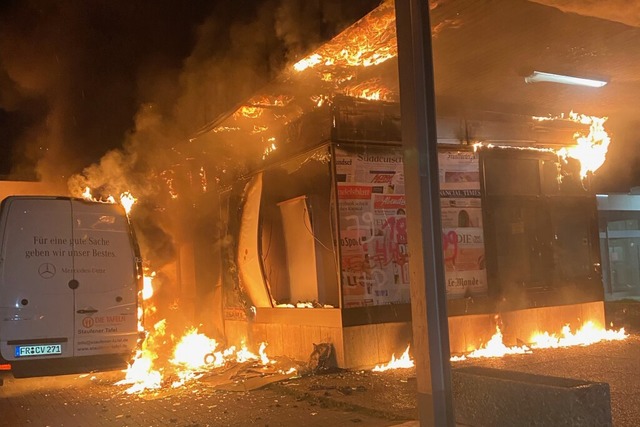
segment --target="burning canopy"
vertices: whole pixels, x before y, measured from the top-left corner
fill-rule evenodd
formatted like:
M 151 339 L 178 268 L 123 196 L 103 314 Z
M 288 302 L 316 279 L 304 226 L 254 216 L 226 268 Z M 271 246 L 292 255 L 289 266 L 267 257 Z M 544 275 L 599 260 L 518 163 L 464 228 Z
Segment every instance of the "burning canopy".
M 500 140 L 526 146 L 575 146 L 574 133 L 589 134 L 588 126 L 571 120 L 539 121 L 533 117 L 557 117 L 571 111 L 599 117 L 628 117 L 630 107 L 640 94 L 638 78 L 640 67 L 626 49 L 640 44 L 639 29 L 613 21 L 563 12 L 553 7 L 522 0 L 481 1 L 440 1 L 432 3 L 431 8 L 439 139 L 457 143 Z M 326 116 L 336 96 L 373 100 L 382 103 L 397 103 L 399 99 L 395 11 L 393 1 L 386 1 L 362 19 L 288 68 L 282 75 L 231 113 L 210 124 L 191 140 L 191 146 L 197 152 L 204 153 L 226 149 L 227 165 L 236 164 L 241 156 L 250 162 L 243 166 L 250 168 L 260 166 L 264 160 L 281 152 L 295 152 L 319 144 L 330 137 L 324 132 L 316 132 L 314 138 L 305 133 L 303 117 Z M 525 78 L 535 70 L 603 79 L 609 83 L 603 88 L 588 88 L 550 83 L 526 83 Z

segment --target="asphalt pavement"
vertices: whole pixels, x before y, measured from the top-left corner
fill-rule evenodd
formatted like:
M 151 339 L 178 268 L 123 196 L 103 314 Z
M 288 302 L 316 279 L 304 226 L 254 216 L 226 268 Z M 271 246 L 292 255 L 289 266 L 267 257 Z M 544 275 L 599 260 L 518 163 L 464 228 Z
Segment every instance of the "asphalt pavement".
M 137 394 L 126 394 L 126 386 L 114 385 L 125 376 L 121 370 L 88 374 L 16 379 L 7 376 L 0 390 L 0 426 L 186 426 L 193 427 L 216 426 L 374 426 L 417 426 L 415 369 L 411 368 L 383 372 L 361 371 L 341 371 L 325 374 L 296 377 L 275 381 L 255 389 L 220 387 L 222 373 L 211 373 L 177 388 L 166 387 Z M 624 341 L 602 342 L 588 346 L 540 350 L 525 354 L 486 359 L 481 358 L 452 363 L 452 369 L 471 366 L 481 366 L 506 370 L 608 383 L 610 390 L 613 425 L 617 427 L 640 426 L 640 334 L 634 332 Z M 479 419 L 476 425 L 483 425 Z
M 173 389 L 170 377 L 160 389 L 127 394 L 127 385 L 116 384 L 126 376 L 123 371 L 112 371 L 33 378 L 13 378 L 8 372 L 0 373 L 4 383 L 0 388 L 0 426 L 19 427 L 129 426 L 134 427 L 179 426 L 191 427 L 220 426 L 284 426 L 326 427 L 359 425 L 375 427 L 390 426 L 414 427 L 419 425 L 416 404 L 416 373 L 414 368 L 375 372 L 371 370 L 347 370 L 311 375 L 277 374 L 275 367 L 268 370 L 257 365 L 238 364 L 201 372 L 201 377 Z M 624 341 L 608 341 L 585 346 L 540 350 L 497 358 L 473 358 L 451 363 L 454 372 L 474 367 L 607 384 L 609 388 L 612 425 L 616 427 L 640 427 L 640 302 L 607 305 L 607 321 L 617 328 L 623 325 L 630 334 Z M 553 421 L 541 422 L 529 419 L 523 412 L 523 422 L 516 425 L 559 425 Z M 477 426 L 489 425 L 481 418 L 463 424 Z M 567 425 L 595 425 L 584 420 Z

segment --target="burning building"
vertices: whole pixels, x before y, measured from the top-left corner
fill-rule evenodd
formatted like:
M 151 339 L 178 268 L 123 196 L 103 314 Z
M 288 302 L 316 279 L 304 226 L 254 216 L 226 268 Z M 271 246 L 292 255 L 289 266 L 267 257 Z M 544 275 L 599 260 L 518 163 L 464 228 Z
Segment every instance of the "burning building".
M 405 200 L 394 4 L 386 1 L 361 20 L 295 64 L 264 89 L 200 131 L 182 149 L 190 160 L 184 174 L 190 206 L 181 214 L 194 216 L 184 235 L 179 258 L 196 312 L 230 343 L 268 341 L 271 354 L 306 359 L 316 343 L 332 343 L 340 367 L 374 366 L 405 347 L 411 338 L 409 255 Z M 604 130 L 605 117 L 616 113 L 616 101 L 632 95 L 612 84 L 605 93 L 536 82 L 537 69 L 555 71 L 556 60 L 571 57 L 573 72 L 594 72 L 603 61 L 597 40 L 640 36 L 635 29 L 602 19 L 568 14 L 535 2 L 445 2 L 434 3 L 432 9 L 443 242 L 451 351 L 460 354 L 487 342 L 499 323 L 507 343 L 526 342 L 536 330 L 558 331 L 566 324 L 577 326 L 588 320 L 604 325 L 596 201 L 590 182 L 593 171 L 602 164 L 610 138 Z M 540 22 L 563 22 L 554 36 L 542 33 L 530 40 Z M 491 44 L 492 54 L 478 50 L 505 25 L 512 36 Z M 572 31 L 590 26 L 593 38 L 577 40 Z M 600 157 L 594 166 L 587 162 L 599 150 Z M 608 52 L 607 62 L 617 60 Z

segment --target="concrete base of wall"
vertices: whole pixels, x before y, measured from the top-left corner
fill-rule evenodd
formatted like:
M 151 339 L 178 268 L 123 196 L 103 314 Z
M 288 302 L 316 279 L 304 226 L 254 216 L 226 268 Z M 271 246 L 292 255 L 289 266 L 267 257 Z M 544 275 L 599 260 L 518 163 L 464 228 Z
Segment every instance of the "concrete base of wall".
M 286 356 L 299 361 L 307 361 L 313 350 L 313 344 L 332 343 L 335 349 L 338 367 L 348 369 L 369 368 L 389 362 L 394 353 L 398 358 L 405 350 L 412 340 L 411 322 L 383 323 L 342 327 L 342 310 L 335 309 L 258 308 L 254 319 L 250 321 L 236 320 L 225 320 L 225 334 L 229 345 L 244 343 L 257 347 L 262 342 L 268 343 L 267 354 L 271 356 Z M 602 301 L 588 303 L 549 307 L 544 307 L 500 313 L 449 317 L 449 330 L 450 350 L 452 354 L 463 354 L 481 347 L 496 333 L 496 326 L 502 332 L 504 345 L 511 346 L 529 343 L 535 332 L 560 333 L 564 326 L 569 325 L 574 332 L 585 322 L 590 320 L 600 327 L 605 327 L 604 306 Z

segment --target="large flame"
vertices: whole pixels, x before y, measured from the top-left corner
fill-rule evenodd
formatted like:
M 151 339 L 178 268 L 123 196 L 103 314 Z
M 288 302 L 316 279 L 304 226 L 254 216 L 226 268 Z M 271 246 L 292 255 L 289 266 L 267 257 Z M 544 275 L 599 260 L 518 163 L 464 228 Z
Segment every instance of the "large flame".
M 622 327 L 619 331 L 611 330 L 607 330 L 597 327 L 594 322 L 588 320 L 574 335 L 568 325 L 564 326 L 560 336 L 546 332 L 534 334 L 531 340 L 531 348 L 554 348 L 578 345 L 588 345 L 603 341 L 622 340 L 629 336 Z
M 202 367 L 207 363 L 205 357 L 216 350 L 218 344 L 215 339 L 212 339 L 201 333 L 198 333 L 198 329 L 193 328 L 186 334 L 176 346 L 174 352 L 174 357 L 171 361 L 172 363 L 184 366 L 191 369 L 197 369 Z
M 251 352 L 244 343 L 237 349 L 233 346 L 223 350 L 219 350 L 217 341 L 199 332 L 197 328 L 190 328 L 175 344 L 171 344 L 173 337 L 167 336 L 166 329 L 167 323 L 166 318 L 157 322 L 150 328 L 142 327 L 141 319 L 151 318 L 150 314 L 155 314 L 155 307 L 151 299 L 153 295 L 153 280 L 155 273 L 145 274 L 144 281 L 144 287 L 141 292 L 143 301 L 145 305 L 143 318 L 141 309 L 139 313 L 140 329 L 145 333 L 145 337 L 132 361 L 125 372 L 125 378 L 117 382 L 116 385 L 127 385 L 126 394 L 138 393 L 148 390 L 155 390 L 162 387 L 167 378 L 171 378 L 171 387 L 179 387 L 191 381 L 201 378 L 207 370 L 222 367 L 229 363 L 238 363 L 255 362 L 260 364 L 264 367 L 273 363 L 266 354 L 266 343 L 261 343 L 258 354 Z M 173 346 L 170 359 L 163 361 L 160 355 L 160 350 L 168 344 Z
M 148 275 L 144 275 L 143 281 L 142 298 L 144 300 L 148 300 L 152 297 L 154 293 L 153 284 L 153 280 L 156 274 L 157 273 L 153 272 Z
M 464 356 L 452 356 L 451 361 L 465 360 L 467 358 L 492 357 L 501 357 L 508 354 L 522 354 L 531 352 L 527 346 L 523 346 L 517 347 L 518 346 L 510 347 L 506 346 L 503 342 L 503 336 L 500 328 L 496 326 L 496 332 L 486 344 L 480 348 L 475 350 Z
M 294 64 L 293 69 L 299 72 L 322 65 L 329 67 L 334 66 L 366 67 L 377 65 L 397 56 L 397 44 L 395 40 L 395 18 L 393 2 L 386 2 L 380 6 L 372 13 L 366 16 L 355 24 L 352 31 L 344 32 L 337 36 L 332 44 L 320 47 L 317 51 Z
M 604 124 L 608 118 L 602 118 L 591 116 L 577 115 L 572 112 L 571 116 L 576 121 L 590 125 L 589 132 L 586 136 L 578 132 L 573 136 L 576 140 L 576 145 L 567 147 L 559 151 L 558 154 L 564 157 L 569 157 L 580 161 L 581 168 L 580 173 L 582 178 L 586 177 L 589 172 L 593 173 L 601 167 L 604 163 L 610 142 L 610 138 L 604 128 Z
M 129 192 L 125 192 L 120 195 L 120 202 L 124 208 L 126 213 L 129 214 L 134 204 L 136 203 L 137 199 L 133 197 L 131 193 Z
M 606 117 L 599 117 L 576 113 L 572 111 L 567 115 L 562 114 L 558 116 L 548 117 L 540 117 L 534 116 L 532 120 L 541 121 L 566 120 L 585 125 L 589 125 L 589 131 L 586 135 L 580 132 L 575 132 L 574 137 L 575 145 L 571 145 L 557 150 L 557 154 L 564 159 L 568 158 L 572 158 L 579 161 L 581 166 L 580 173 L 583 179 L 590 173 L 595 173 L 604 163 L 610 142 L 610 138 L 604 127 L 604 123 L 609 119 Z
M 588 174 L 596 172 L 604 163 L 610 142 L 610 138 L 603 125 L 607 121 L 607 117 L 598 117 L 575 113 L 572 110 L 567 117 L 563 114 L 553 117 L 541 117 L 533 116 L 532 119 L 536 121 L 569 120 L 567 121 L 589 125 L 589 131 L 586 135 L 580 132 L 576 132 L 573 136 L 575 144 L 569 145 L 559 149 L 555 150 L 549 148 L 527 147 L 497 146 L 490 143 L 476 142 L 472 145 L 475 152 L 482 147 L 491 148 L 500 148 L 552 152 L 565 161 L 569 158 L 579 161 L 580 167 L 580 174 L 582 179 L 586 178 Z
M 414 363 L 409 354 L 410 347 L 408 345 L 406 349 L 400 358 L 396 359 L 394 354 L 392 354 L 391 361 L 386 364 L 382 365 L 376 365 L 373 369 L 373 371 L 378 372 L 383 372 L 392 369 L 403 369 L 410 368 L 414 367 Z
M 166 322 L 163 320 L 156 323 L 151 331 L 148 332 L 133 360 L 126 371 L 125 378 L 117 382 L 116 385 L 127 385 L 131 386 L 125 391 L 130 394 L 137 393 L 151 389 L 151 390 L 160 388 L 162 384 L 162 373 L 158 370 L 154 368 L 154 363 L 158 356 L 155 350 L 156 342 L 160 340 L 165 334 L 166 328 Z
M 344 90 L 345 95 L 370 100 L 377 100 L 394 101 L 394 95 L 390 89 L 384 85 L 380 78 L 373 78 L 359 84 L 346 87 Z
M 486 344 L 464 355 L 455 355 L 450 358 L 451 362 L 463 361 L 472 358 L 496 358 L 511 354 L 523 354 L 532 353 L 534 349 L 554 348 L 576 346 L 586 346 L 603 341 L 624 340 L 629 336 L 622 327 L 620 330 L 608 330 L 598 326 L 594 321 L 587 321 L 573 334 L 568 324 L 563 328 L 560 336 L 546 332 L 534 333 L 530 340 L 530 346 L 525 345 L 509 347 L 504 344 L 501 329 L 496 325 L 496 332 Z M 413 367 L 414 363 L 409 354 L 409 346 L 398 360 L 393 354 L 390 363 L 375 366 L 372 371 L 381 372 L 393 369 L 409 368 Z
M 587 321 L 573 334 L 569 326 L 565 325 L 560 336 L 546 332 L 540 332 L 534 333 L 530 340 L 530 346 L 525 345 L 510 347 L 505 346 L 503 342 L 503 337 L 499 327 L 496 327 L 496 333 L 488 342 L 480 348 L 465 355 L 451 357 L 451 361 L 460 361 L 468 358 L 491 357 L 501 357 L 508 354 L 520 354 L 531 353 L 533 349 L 556 348 L 574 346 L 584 346 L 593 344 L 603 341 L 622 340 L 628 337 L 623 327 L 619 331 L 611 330 L 607 330 L 601 327 L 596 326 L 595 322 L 591 321 Z

